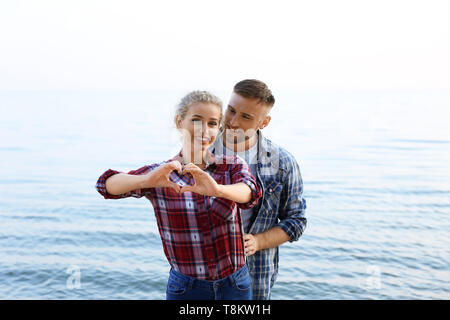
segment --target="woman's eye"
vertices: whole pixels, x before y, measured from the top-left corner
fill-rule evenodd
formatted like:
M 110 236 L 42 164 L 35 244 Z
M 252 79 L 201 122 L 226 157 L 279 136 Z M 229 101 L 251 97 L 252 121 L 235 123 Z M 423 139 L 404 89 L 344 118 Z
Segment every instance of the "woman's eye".
M 217 124 L 216 122 L 210 122 L 209 125 L 214 126 L 218 125 Z
M 200 119 L 192 119 L 192 122 L 202 121 Z

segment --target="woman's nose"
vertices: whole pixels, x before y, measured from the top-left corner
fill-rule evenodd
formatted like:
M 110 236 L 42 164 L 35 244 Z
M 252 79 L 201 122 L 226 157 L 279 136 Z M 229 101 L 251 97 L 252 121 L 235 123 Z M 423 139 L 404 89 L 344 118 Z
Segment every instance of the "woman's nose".
M 199 136 L 203 136 L 208 129 L 208 126 L 206 122 L 202 122 L 201 125 L 199 123 L 195 123 L 194 126 L 194 135 Z

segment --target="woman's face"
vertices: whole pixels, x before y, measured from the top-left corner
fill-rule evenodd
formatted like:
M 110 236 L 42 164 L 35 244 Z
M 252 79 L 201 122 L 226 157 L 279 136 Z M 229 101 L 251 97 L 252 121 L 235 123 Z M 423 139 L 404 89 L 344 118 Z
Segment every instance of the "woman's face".
M 221 108 L 215 104 L 205 103 L 198 103 L 190 106 L 183 120 L 177 115 L 177 128 L 183 132 L 183 142 L 185 147 L 189 147 L 194 150 L 205 151 L 215 140 L 220 128 Z

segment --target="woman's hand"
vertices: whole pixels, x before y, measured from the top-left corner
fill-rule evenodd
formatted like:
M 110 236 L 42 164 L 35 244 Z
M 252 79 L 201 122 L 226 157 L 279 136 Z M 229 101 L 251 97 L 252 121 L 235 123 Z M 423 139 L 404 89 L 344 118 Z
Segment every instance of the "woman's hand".
M 208 173 L 204 171 L 196 165 L 192 163 L 190 163 L 184 166 L 183 174 L 189 173 L 193 176 L 194 180 L 194 185 L 183 186 L 180 191 L 181 193 L 189 191 L 192 192 L 207 196 L 216 196 L 219 194 L 220 186 Z
M 167 187 L 174 189 L 178 193 L 180 193 L 180 186 L 174 182 L 170 181 L 169 177 L 172 171 L 176 171 L 181 175 L 183 168 L 181 164 L 178 160 L 174 160 L 159 167 L 147 174 L 145 178 L 144 186 L 148 188 Z

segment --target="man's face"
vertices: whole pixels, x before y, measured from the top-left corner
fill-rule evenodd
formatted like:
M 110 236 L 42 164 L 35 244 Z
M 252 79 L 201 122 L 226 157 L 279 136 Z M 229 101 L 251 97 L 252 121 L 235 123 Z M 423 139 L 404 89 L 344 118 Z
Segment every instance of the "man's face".
M 224 121 L 225 136 L 228 142 L 233 143 L 239 143 L 249 139 L 255 135 L 258 128 L 262 129 L 269 124 L 270 120 L 268 113 L 270 111 L 270 107 L 264 105 L 257 100 L 259 99 L 246 98 L 234 92 L 233 92 L 225 112 Z

